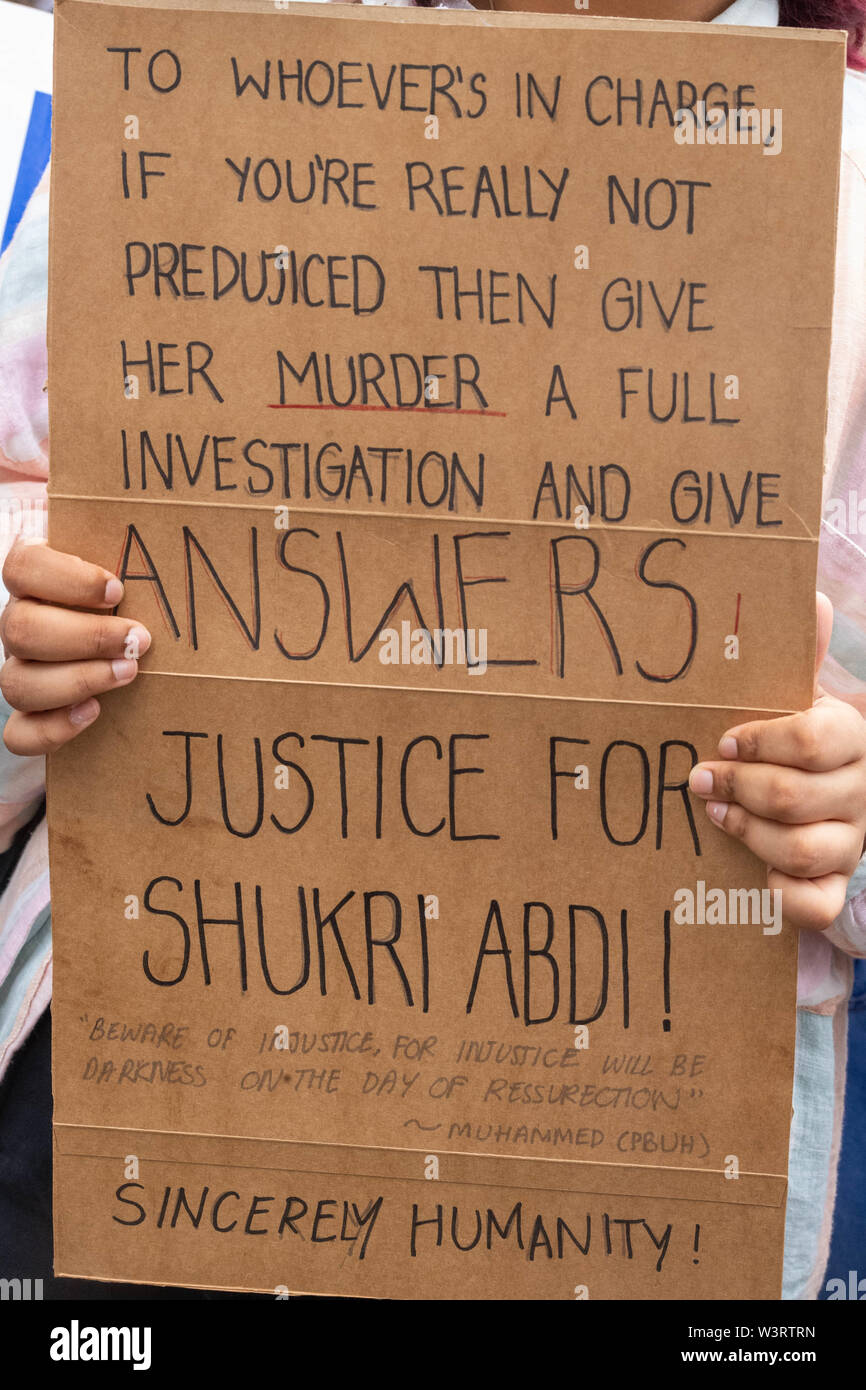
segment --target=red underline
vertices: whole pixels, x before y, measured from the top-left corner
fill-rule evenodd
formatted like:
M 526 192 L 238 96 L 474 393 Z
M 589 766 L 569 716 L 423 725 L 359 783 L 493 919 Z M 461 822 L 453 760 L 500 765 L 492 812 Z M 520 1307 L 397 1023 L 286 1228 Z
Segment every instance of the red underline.
M 275 409 L 293 409 L 323 411 L 333 410 L 344 411 L 385 411 L 391 413 L 405 412 L 487 416 L 493 416 L 499 418 L 507 418 L 507 413 L 482 409 L 463 409 L 443 407 L 394 407 L 371 405 L 346 405 L 318 404 L 314 405 L 298 404 L 269 404 L 266 408 Z

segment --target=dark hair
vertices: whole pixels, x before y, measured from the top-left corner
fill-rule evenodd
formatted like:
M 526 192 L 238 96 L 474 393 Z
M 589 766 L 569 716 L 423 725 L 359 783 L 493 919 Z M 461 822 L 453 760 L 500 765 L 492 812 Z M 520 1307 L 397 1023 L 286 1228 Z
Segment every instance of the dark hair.
M 848 60 L 850 66 L 861 71 L 866 70 L 866 56 L 863 51 L 866 34 L 866 0 L 780 0 L 780 25 L 787 27 L 826 28 L 847 30 L 849 37 Z M 431 7 L 434 0 L 413 0 L 418 7 Z
M 823 28 L 847 30 L 849 35 L 848 62 L 850 66 L 861 71 L 866 70 L 866 55 L 863 50 L 866 37 L 866 0 L 780 0 L 780 25 L 790 27 Z

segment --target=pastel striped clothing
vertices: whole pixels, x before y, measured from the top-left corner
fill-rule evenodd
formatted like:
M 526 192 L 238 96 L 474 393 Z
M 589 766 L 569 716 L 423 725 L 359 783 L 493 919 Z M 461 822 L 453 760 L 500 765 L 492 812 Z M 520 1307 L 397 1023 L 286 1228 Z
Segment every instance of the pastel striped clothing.
M 17 534 L 44 534 L 46 481 L 48 472 L 46 320 L 48 220 L 48 179 L 47 172 L 31 199 L 10 246 L 0 260 L 0 564 Z M 0 1077 L 51 999 L 51 946 L 46 826 L 43 817 L 25 847 L 0 901 Z M 9 848 L 17 830 L 32 819 L 44 795 L 44 758 L 15 758 L 0 741 L 0 853 Z M 11 710 L 0 696 L 0 723 L 4 723 Z M 0 581 L 0 602 L 5 605 L 7 596 Z

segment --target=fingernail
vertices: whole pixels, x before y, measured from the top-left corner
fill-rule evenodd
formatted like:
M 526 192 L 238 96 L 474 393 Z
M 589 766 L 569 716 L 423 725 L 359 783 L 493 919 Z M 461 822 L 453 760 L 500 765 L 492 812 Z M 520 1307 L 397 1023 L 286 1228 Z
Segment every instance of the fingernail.
M 727 735 L 720 740 L 718 747 L 719 754 L 722 758 L 729 759 L 738 759 L 738 747 L 737 740 L 733 736 Z
M 135 660 L 122 658 L 113 660 L 111 664 L 114 677 L 117 682 L 125 682 L 133 678 L 137 672 L 138 666 Z
M 123 595 L 123 586 L 120 580 L 115 577 L 111 577 L 107 582 L 105 587 L 104 600 L 105 603 L 113 606 L 119 603 Z
M 147 651 L 151 643 L 151 636 L 145 628 L 136 625 L 129 629 L 124 644 L 124 657 L 136 659 Z
M 726 817 L 729 808 L 728 803 L 711 801 L 706 804 L 706 811 L 710 818 L 717 824 L 722 825 Z
M 699 795 L 709 795 L 713 789 L 713 775 L 710 770 L 696 765 L 691 772 L 689 778 L 689 785 L 691 790 Z
M 98 715 L 100 708 L 96 699 L 92 698 L 70 708 L 68 715 L 70 722 L 78 726 L 84 726 L 94 721 Z

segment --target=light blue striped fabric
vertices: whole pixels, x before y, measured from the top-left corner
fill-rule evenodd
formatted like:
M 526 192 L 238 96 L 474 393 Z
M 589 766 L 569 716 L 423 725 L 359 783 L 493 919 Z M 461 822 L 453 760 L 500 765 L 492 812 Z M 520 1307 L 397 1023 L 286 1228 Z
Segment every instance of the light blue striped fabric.
M 17 955 L 11 970 L 0 986 L 0 1040 L 6 1041 L 18 1026 L 19 1016 L 27 994 L 32 988 L 34 979 L 44 970 L 46 958 L 51 948 L 51 924 L 50 907 L 45 907 L 33 920 L 23 945 Z
M 793 1100 L 793 1113 L 789 1150 L 789 1179 L 785 1235 L 782 1299 L 788 1301 L 800 1301 L 815 1297 L 810 1289 L 814 1282 L 816 1254 L 820 1244 L 830 1172 L 835 1103 L 835 1051 L 833 1018 L 798 1009 Z

